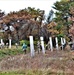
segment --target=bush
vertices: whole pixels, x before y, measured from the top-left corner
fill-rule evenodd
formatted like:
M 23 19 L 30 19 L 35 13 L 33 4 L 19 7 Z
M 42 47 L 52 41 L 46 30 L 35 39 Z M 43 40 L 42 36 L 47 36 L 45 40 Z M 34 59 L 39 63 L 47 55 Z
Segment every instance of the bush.
M 23 40 L 25 41 L 25 44 L 27 44 L 28 47 L 30 44 L 29 40 Z
M 34 45 L 37 46 L 37 41 L 34 41 Z
M 21 40 L 20 43 L 20 45 L 23 45 L 24 42 L 26 44 L 29 45 L 29 41 L 27 40 Z
M 25 40 L 21 40 L 20 43 L 20 45 L 24 45 L 22 44 L 25 43 Z

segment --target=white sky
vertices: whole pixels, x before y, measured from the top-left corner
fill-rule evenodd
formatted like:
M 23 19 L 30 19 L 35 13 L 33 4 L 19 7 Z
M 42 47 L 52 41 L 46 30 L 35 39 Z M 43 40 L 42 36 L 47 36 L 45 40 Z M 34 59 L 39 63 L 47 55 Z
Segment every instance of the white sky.
M 20 11 L 18 10 L 23 9 L 29 7 L 35 7 L 36 9 L 39 8 L 41 10 L 45 10 L 45 14 L 48 14 L 49 12 L 52 8 L 51 6 L 53 6 L 53 3 L 57 1 L 60 1 L 58 0 L 0 0 L 0 9 L 6 13 L 9 13 L 11 11 Z

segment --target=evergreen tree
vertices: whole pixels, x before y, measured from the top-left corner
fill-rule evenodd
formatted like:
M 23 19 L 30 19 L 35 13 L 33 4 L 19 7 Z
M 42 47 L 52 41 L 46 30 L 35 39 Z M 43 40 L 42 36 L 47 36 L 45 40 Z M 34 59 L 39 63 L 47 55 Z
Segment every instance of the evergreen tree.
M 55 13 L 56 17 L 54 19 L 56 23 L 57 21 L 58 26 L 57 24 L 56 30 L 57 28 L 59 31 L 63 31 L 60 33 L 67 35 L 69 34 L 69 27 L 71 24 L 72 23 L 71 20 L 67 20 L 71 17 L 72 13 L 71 15 L 71 10 L 74 11 L 74 8 L 73 10 L 70 8 L 74 7 L 74 1 L 68 0 L 60 0 L 62 1 L 58 1 L 55 3 L 54 4 L 53 8 L 57 11 Z M 59 30 L 59 29 L 60 29 L 61 30 Z

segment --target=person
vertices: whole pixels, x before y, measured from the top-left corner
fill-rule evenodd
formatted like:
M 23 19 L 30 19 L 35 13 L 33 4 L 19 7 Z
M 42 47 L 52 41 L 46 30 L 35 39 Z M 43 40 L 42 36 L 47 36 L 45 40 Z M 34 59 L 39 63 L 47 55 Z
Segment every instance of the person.
M 26 52 L 27 46 L 24 42 L 22 48 L 25 53 L 26 55 Z

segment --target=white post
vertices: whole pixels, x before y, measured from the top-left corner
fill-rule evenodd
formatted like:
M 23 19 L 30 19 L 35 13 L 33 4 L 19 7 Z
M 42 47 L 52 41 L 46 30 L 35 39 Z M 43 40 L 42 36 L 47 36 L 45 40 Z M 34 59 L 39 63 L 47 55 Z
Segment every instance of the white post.
M 65 38 L 61 38 L 61 42 L 62 48 L 63 51 L 63 47 L 66 43 L 66 42 Z
M 57 37 L 55 38 L 56 42 L 56 48 L 58 51 L 58 41 Z
M 11 50 L 11 38 L 9 38 L 9 47 Z
M 64 44 L 66 44 L 66 40 L 67 39 L 63 38 L 64 42 Z
M 1 50 L 4 46 L 4 43 L 2 38 L 1 41 Z
M 43 54 L 45 54 L 45 50 L 44 45 L 43 37 L 40 37 L 41 43 L 42 50 Z
M 49 37 L 50 43 L 50 48 L 52 52 L 53 50 L 52 39 L 53 38 Z
M 63 51 L 63 38 L 61 38 L 61 45 Z
M 3 39 L 1 39 L 1 46 L 3 43 Z
M 30 40 L 30 47 L 31 53 L 31 57 L 34 57 L 35 53 L 34 52 L 34 45 L 33 40 L 33 36 L 29 36 Z

